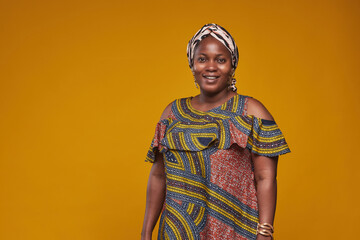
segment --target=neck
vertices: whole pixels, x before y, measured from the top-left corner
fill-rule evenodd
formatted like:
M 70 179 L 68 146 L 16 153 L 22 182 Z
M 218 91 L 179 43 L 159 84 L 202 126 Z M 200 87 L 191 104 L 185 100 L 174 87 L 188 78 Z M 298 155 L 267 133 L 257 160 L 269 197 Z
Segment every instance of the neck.
M 204 104 L 210 104 L 208 105 L 220 103 L 225 101 L 237 94 L 238 93 L 226 90 L 218 93 L 212 94 L 206 93 L 202 91 L 201 92 L 199 95 L 199 103 Z

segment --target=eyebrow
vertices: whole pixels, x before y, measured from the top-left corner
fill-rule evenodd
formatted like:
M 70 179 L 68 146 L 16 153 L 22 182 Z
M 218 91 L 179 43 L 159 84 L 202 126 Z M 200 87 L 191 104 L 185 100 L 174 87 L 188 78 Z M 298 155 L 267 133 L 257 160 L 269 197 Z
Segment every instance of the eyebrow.
M 207 54 L 203 53 L 199 53 L 199 55 L 202 55 L 207 56 Z M 215 56 L 223 56 L 225 54 L 218 54 Z

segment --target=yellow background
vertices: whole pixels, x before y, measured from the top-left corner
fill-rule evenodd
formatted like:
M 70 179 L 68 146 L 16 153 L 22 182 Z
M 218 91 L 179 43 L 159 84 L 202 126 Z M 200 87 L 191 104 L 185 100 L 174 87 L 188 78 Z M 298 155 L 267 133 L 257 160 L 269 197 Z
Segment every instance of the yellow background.
M 145 206 L 146 183 L 151 165 L 143 162 L 156 124 L 165 106 L 174 99 L 198 94 L 186 58 L 186 44 L 196 31 L 206 23 L 215 22 L 226 28 L 234 37 L 239 47 L 240 59 L 237 75 L 239 93 L 257 98 L 267 106 L 284 133 L 292 152 L 280 158 L 278 177 L 279 185 L 275 230 L 277 239 L 352 239 L 357 236 L 360 215 L 359 174 L 359 78 L 359 48 L 360 2 L 355 0 L 299 1 L 225 1 L 202 0 L 146 1 L 79 1 L 28 1 L 0 1 L 0 239 L 7 240 L 52 240 L 139 239 Z

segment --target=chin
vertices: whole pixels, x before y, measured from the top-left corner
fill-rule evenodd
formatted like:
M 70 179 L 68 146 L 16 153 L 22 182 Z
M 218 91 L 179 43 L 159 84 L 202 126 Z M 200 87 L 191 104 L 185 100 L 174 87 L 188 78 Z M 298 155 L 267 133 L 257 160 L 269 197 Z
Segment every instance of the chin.
M 208 95 L 214 95 L 224 91 L 227 91 L 227 86 L 226 88 L 217 86 L 204 86 L 199 88 L 203 91 L 202 92 Z

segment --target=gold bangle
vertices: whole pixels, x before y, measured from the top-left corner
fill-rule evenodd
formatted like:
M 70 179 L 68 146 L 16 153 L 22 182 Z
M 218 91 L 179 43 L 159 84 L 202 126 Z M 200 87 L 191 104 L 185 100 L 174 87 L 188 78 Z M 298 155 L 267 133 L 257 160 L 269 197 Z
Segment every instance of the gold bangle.
M 270 235 L 271 239 L 273 239 L 273 235 L 270 231 L 266 230 L 258 230 L 257 233 L 264 236 L 269 237 Z
M 268 223 L 261 223 L 263 224 L 259 223 L 258 222 L 257 229 L 262 228 L 268 230 L 270 230 L 273 234 L 274 230 L 274 229 L 272 225 Z
M 270 235 L 271 239 L 273 239 L 273 235 L 274 229 L 272 225 L 268 223 L 264 223 L 262 224 L 258 223 L 257 227 L 257 231 L 256 234 L 258 234 L 268 237 L 269 237 Z

